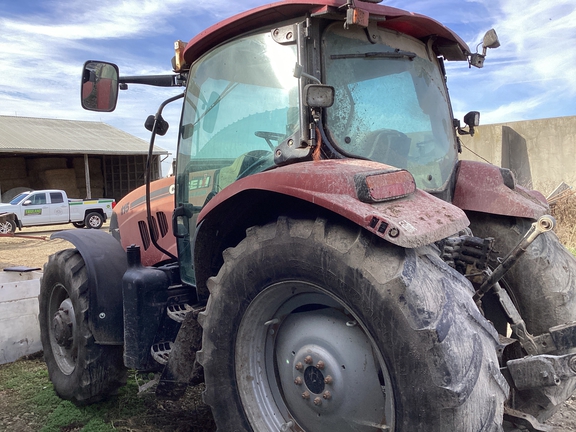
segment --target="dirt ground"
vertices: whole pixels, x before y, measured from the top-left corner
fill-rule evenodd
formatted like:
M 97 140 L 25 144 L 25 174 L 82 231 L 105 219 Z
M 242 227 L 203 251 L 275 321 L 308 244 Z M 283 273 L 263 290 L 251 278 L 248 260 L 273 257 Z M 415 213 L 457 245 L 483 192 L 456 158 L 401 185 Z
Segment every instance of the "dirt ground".
M 73 247 L 69 243 L 63 240 L 59 239 L 50 240 L 50 235 L 64 229 L 77 229 L 71 225 L 64 225 L 43 227 L 27 228 L 20 232 L 14 237 L 0 237 L 0 270 L 7 267 L 19 265 L 43 268 L 44 263 L 46 263 L 49 255 L 63 249 Z M 576 394 L 562 405 L 560 409 L 546 424 L 552 426 L 554 432 L 569 432 L 576 431 Z M 0 406 L 6 406 L 2 399 L 0 394 Z M 102 229 L 107 230 L 108 226 L 104 225 Z

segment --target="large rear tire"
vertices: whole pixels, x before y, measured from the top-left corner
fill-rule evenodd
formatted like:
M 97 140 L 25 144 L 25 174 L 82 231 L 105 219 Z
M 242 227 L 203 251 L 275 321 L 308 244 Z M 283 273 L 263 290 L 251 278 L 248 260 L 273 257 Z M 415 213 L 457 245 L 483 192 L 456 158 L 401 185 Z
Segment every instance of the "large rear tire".
M 530 333 L 537 336 L 547 332 L 551 327 L 576 321 L 576 259 L 560 242 L 553 231 L 539 236 L 520 259 L 505 276 L 503 285 L 510 293 Z M 495 241 L 495 249 L 502 258 L 515 247 L 533 223 L 527 219 L 506 217 L 477 213 L 470 213 L 471 228 L 475 236 L 484 237 L 493 237 Z M 514 408 L 527 412 L 542 422 L 549 418 L 576 389 L 576 377 L 564 381 L 558 386 L 516 393 L 512 399 Z M 567 354 L 561 351 L 553 354 Z
M 465 279 L 447 267 L 431 249 L 405 250 L 392 245 L 347 222 L 331 223 L 324 220 L 297 220 L 281 217 L 276 223 L 250 228 L 245 239 L 237 247 L 224 251 L 224 264 L 217 276 L 208 281 L 210 296 L 206 311 L 198 317 L 203 329 L 203 348 L 197 355 L 204 368 L 206 387 L 205 402 L 211 406 L 219 431 L 241 431 L 274 432 L 300 430 L 311 432 L 358 431 L 500 431 L 508 386 L 500 372 L 496 355 L 497 333 L 480 314 L 471 298 L 471 287 Z
M 39 319 L 44 356 L 50 377 L 56 392 L 60 397 L 81 405 L 93 403 L 104 399 L 126 383 L 126 369 L 123 364 L 123 346 L 97 345 L 88 325 L 88 314 L 95 312 L 90 310 L 87 276 L 84 260 L 76 249 L 67 249 L 50 256 L 44 269 L 39 296 Z

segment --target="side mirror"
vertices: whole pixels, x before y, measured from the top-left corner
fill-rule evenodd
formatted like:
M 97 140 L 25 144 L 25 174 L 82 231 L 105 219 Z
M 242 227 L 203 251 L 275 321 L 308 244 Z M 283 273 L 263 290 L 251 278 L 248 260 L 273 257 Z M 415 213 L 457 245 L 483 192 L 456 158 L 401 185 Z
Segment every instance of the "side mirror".
M 314 108 L 326 108 L 332 106 L 334 102 L 335 96 L 335 91 L 334 87 L 326 85 L 320 84 L 310 84 L 305 86 L 304 91 L 304 102 L 306 106 Z
M 118 67 L 114 64 L 106 62 L 92 61 L 87 61 L 84 65 L 82 76 L 81 89 L 81 104 L 84 109 L 92 111 L 106 112 L 110 112 L 114 110 L 116 106 L 118 95 L 118 86 L 119 72 Z
M 32 201 L 30 200 L 25 200 L 22 204 L 23 206 L 27 206 L 32 204 Z

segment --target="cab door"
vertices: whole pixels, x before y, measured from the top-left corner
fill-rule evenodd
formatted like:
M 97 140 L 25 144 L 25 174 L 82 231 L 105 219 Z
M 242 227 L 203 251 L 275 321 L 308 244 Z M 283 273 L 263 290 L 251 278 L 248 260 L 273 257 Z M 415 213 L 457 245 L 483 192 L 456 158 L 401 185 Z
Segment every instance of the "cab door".
M 65 223 L 69 222 L 69 206 L 64 197 L 62 192 L 49 192 L 49 196 L 50 202 L 49 206 L 50 222 L 54 224 Z
M 22 222 L 23 226 L 28 226 L 49 224 L 50 222 L 49 208 L 48 204 L 47 195 L 45 192 L 38 192 L 30 195 L 22 204 Z

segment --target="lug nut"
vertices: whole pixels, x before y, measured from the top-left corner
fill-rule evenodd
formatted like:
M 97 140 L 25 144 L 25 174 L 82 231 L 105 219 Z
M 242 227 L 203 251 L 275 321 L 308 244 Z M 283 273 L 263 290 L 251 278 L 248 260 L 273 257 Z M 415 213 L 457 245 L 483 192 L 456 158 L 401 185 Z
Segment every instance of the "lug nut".
M 325 367 L 325 363 L 323 361 L 319 361 L 316 366 L 318 369 L 323 370 Z
M 322 403 L 322 399 L 320 397 L 316 397 L 313 402 L 315 404 L 313 405 L 320 406 Z
M 325 384 L 332 384 L 333 382 L 333 378 L 329 375 L 327 375 L 324 380 Z
M 294 381 L 294 384 L 299 385 L 303 384 L 302 383 L 302 379 L 301 377 L 297 377 Z
M 330 391 L 325 391 L 323 394 L 323 398 L 327 400 L 331 399 L 332 396 Z
M 295 369 L 300 371 L 301 370 L 303 369 L 303 364 L 301 362 L 297 362 L 295 365 Z
M 306 364 L 310 364 L 309 365 L 313 363 L 313 360 L 311 356 L 306 356 L 304 360 Z
M 306 391 L 302 394 L 302 398 L 306 400 L 310 399 L 310 393 L 307 391 Z

